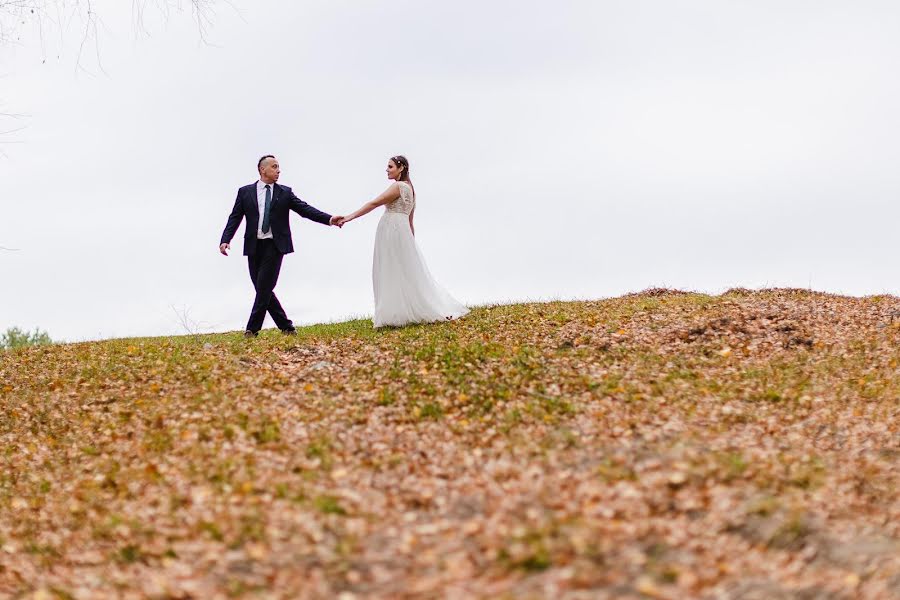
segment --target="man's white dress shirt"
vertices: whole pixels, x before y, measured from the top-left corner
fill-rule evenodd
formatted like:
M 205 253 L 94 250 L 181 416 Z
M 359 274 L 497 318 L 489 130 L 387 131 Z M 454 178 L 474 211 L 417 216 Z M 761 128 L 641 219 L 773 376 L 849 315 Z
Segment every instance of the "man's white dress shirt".
M 259 216 L 257 235 L 257 239 L 272 239 L 273 235 L 271 225 L 271 203 L 270 206 L 270 220 L 268 233 L 263 233 L 262 229 L 264 214 L 265 216 L 265 201 L 266 193 L 265 186 L 269 185 L 271 190 L 271 197 L 274 202 L 274 184 L 265 184 L 261 180 L 257 182 L 256 188 L 258 204 Z

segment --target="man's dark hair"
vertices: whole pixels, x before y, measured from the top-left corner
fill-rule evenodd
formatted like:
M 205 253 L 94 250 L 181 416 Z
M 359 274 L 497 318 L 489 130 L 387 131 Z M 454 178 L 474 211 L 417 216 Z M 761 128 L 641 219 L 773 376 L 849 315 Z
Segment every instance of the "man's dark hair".
M 258 162 L 257 168 L 260 169 L 263 161 L 268 158 L 275 158 L 274 155 L 268 154 L 261 157 Z

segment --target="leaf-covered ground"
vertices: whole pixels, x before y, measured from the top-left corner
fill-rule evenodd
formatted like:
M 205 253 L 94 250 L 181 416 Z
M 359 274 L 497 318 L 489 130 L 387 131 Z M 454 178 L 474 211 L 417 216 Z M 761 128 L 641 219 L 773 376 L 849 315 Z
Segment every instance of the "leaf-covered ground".
M 612 300 L 484 307 L 459 322 L 375 332 L 367 321 L 306 328 L 292 339 L 269 332 L 249 342 L 237 334 L 125 340 L 29 348 L 0 353 L 0 597 L 42 598 L 686 598 L 788 599 L 900 598 L 900 326 L 900 298 L 851 298 L 796 290 L 732 291 L 718 297 L 653 290 Z

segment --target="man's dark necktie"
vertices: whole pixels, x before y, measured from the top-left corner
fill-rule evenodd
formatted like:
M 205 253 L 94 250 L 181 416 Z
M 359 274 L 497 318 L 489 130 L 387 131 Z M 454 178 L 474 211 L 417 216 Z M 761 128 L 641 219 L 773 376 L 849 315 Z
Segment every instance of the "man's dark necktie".
M 271 193 L 271 188 L 269 184 L 265 186 L 266 193 L 265 197 L 264 214 L 262 222 L 262 231 L 265 235 L 269 232 L 270 226 L 270 219 Z

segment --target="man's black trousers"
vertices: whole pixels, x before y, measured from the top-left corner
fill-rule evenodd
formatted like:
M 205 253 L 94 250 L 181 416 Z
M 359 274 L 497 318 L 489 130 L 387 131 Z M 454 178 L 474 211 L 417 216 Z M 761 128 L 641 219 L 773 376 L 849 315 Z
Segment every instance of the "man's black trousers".
M 262 327 L 266 312 L 270 314 L 278 328 L 282 330 L 290 330 L 294 328 L 291 320 L 289 319 L 273 291 L 277 282 L 284 255 L 279 251 L 272 239 L 261 239 L 257 241 L 255 253 L 248 256 L 249 272 L 256 291 L 256 295 L 246 329 L 256 334 Z

